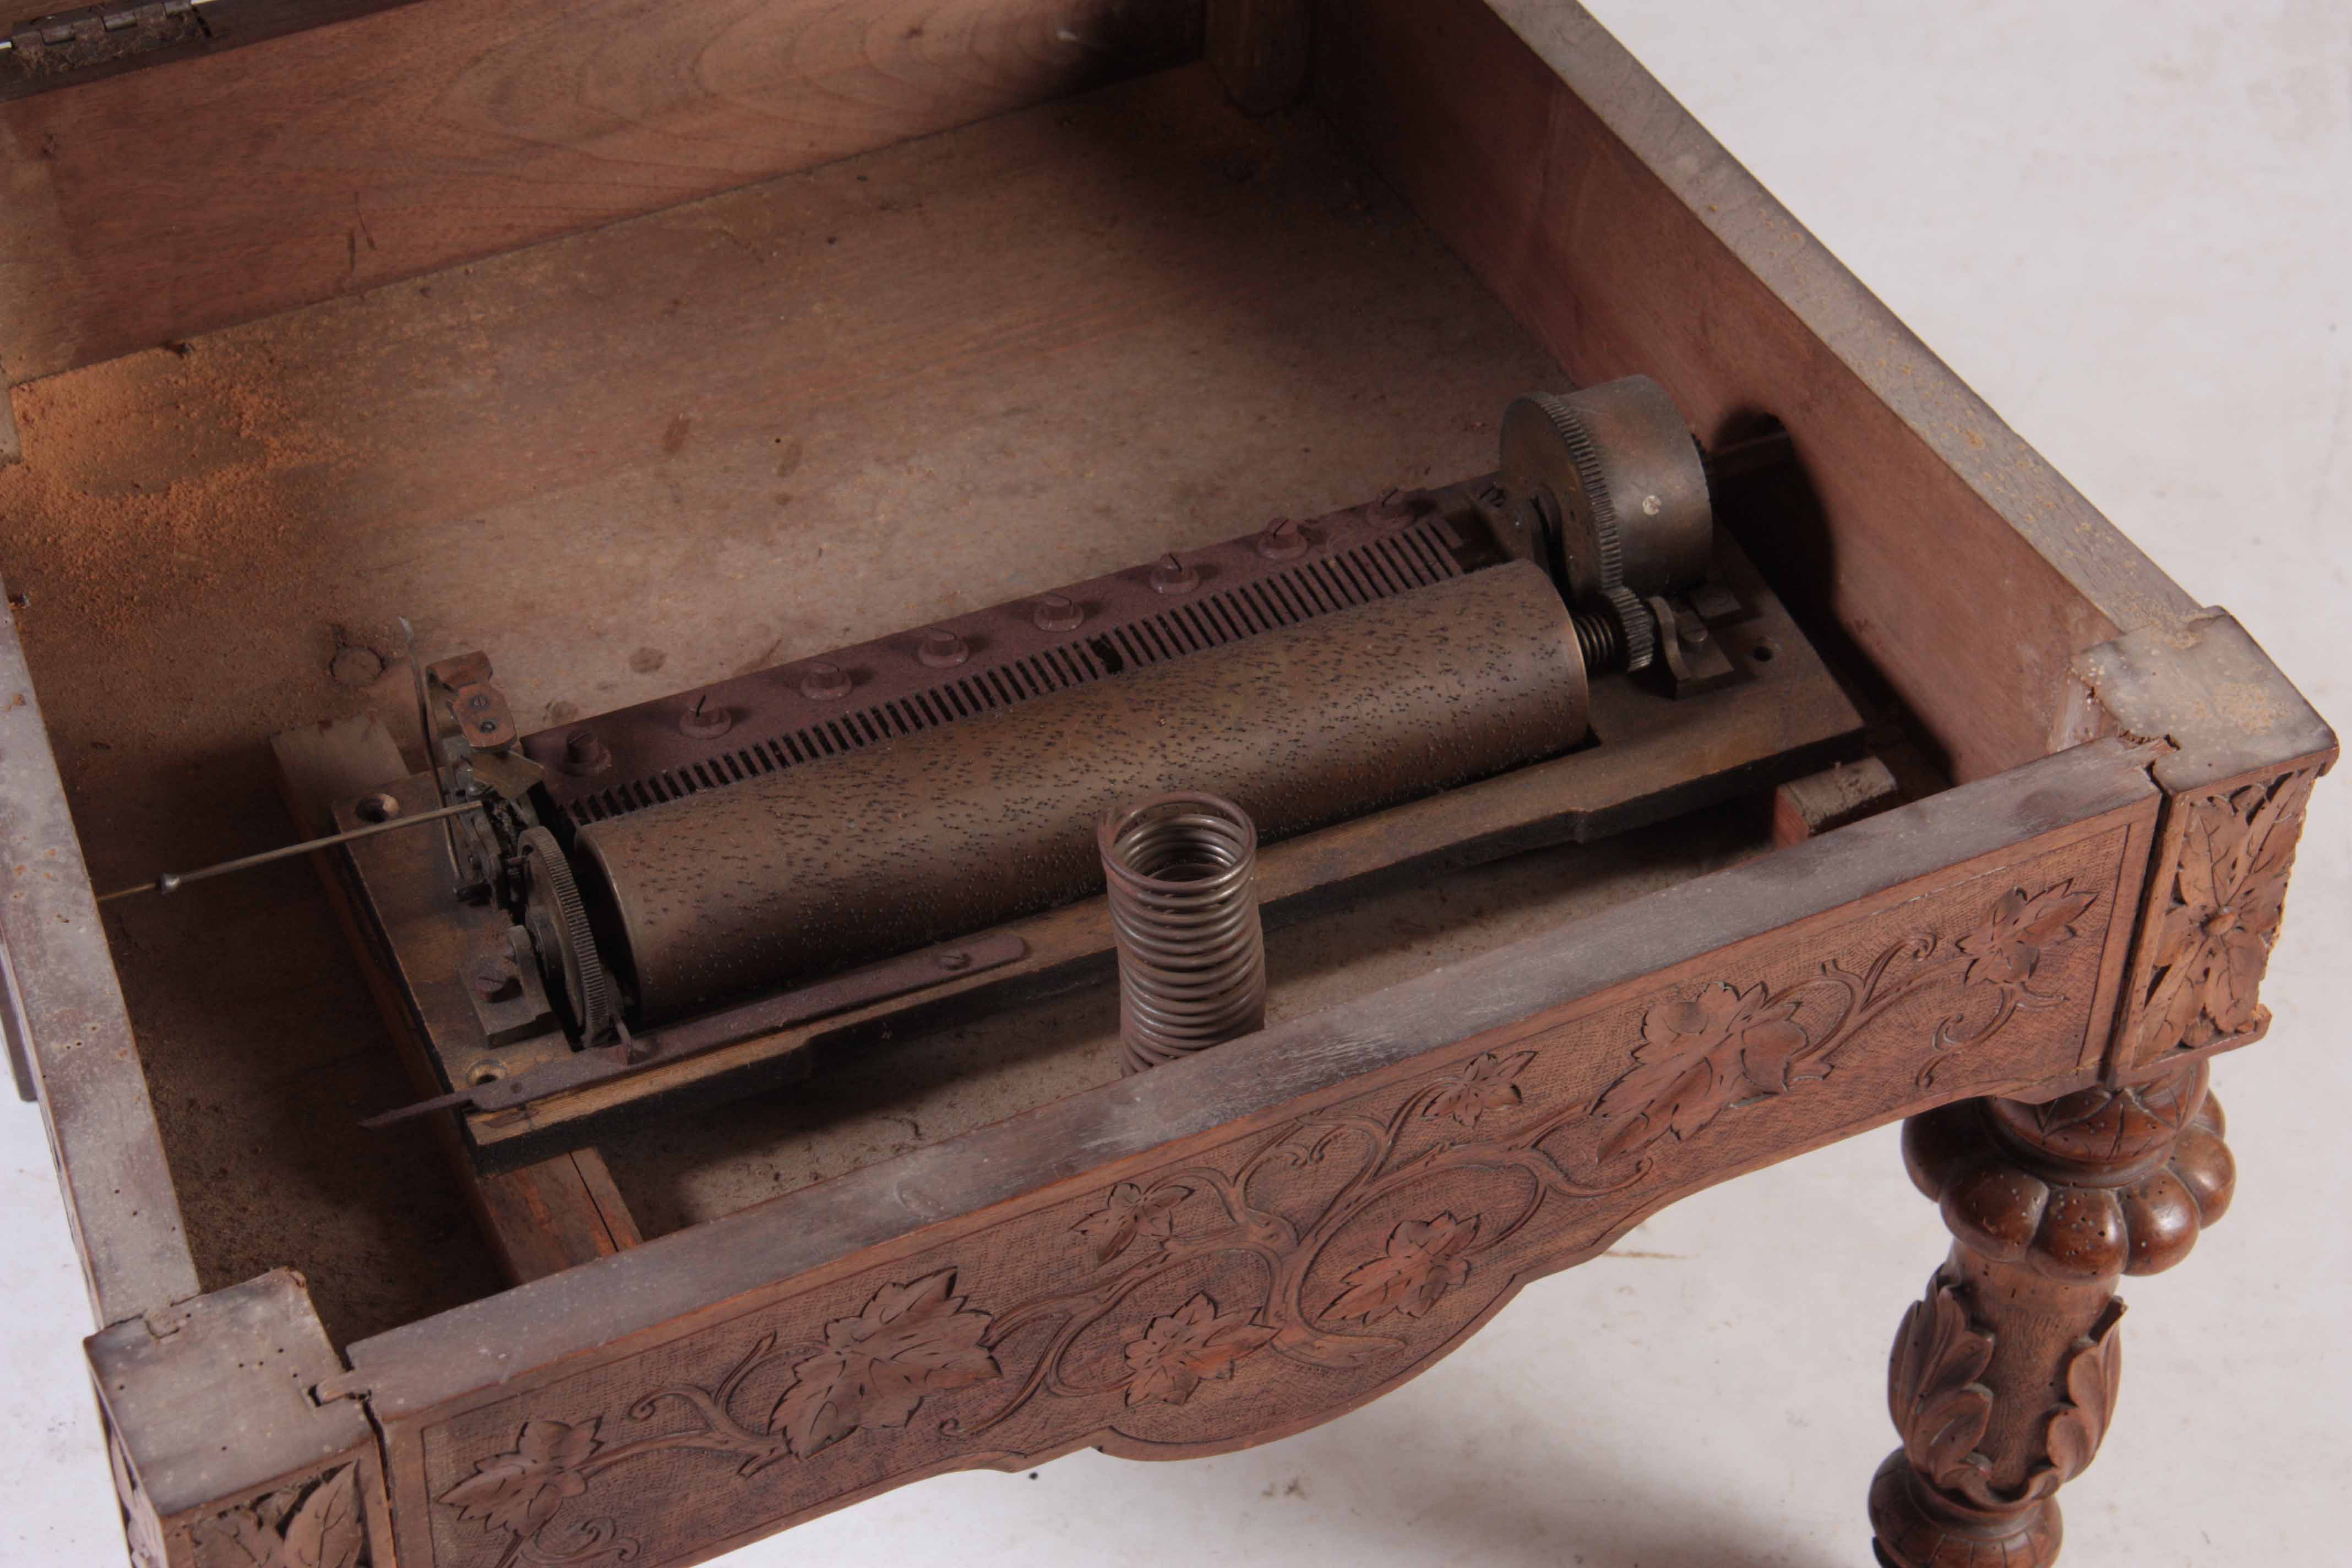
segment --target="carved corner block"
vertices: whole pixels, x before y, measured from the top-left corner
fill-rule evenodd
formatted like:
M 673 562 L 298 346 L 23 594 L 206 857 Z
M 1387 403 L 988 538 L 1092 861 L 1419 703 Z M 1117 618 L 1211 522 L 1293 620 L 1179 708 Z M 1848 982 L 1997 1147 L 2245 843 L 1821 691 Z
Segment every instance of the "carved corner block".
M 312 1390 L 341 1370 L 299 1274 L 280 1270 L 101 1331 L 84 1342 L 104 1418 L 131 1561 L 139 1568 L 389 1568 L 393 1563 L 382 1466 L 373 1431 L 357 1404 L 346 1401 L 316 1402 Z
M 2215 610 L 2179 626 L 2138 632 L 2085 654 L 2080 673 L 2116 724 L 2129 734 L 2167 740 L 2173 748 L 2150 768 L 2166 798 L 2105 1076 L 2112 1084 L 2164 1074 L 2183 1063 L 2259 1040 L 2269 1023 L 2257 994 L 2283 923 L 2286 890 L 2313 785 L 2336 758 L 2336 737 L 2233 619 Z

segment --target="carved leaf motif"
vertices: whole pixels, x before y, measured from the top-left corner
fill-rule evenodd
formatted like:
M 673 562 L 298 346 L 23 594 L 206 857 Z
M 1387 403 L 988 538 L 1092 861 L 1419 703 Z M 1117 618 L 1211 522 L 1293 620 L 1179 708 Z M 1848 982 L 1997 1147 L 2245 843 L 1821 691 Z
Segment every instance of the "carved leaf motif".
M 1604 1161 L 1637 1152 L 1670 1132 L 1686 1142 L 1739 1100 L 1787 1091 L 1792 1062 L 1811 1043 L 1803 1029 L 1791 1021 L 1798 1006 L 1793 1001 L 1772 1001 L 1762 983 L 1744 992 L 1717 981 L 1702 988 L 1690 1001 L 1663 1004 L 1643 1016 L 1643 1045 L 1634 1051 L 1636 1066 L 1605 1092 L 1597 1108 L 1605 1115 L 1633 1113 L 1601 1149 Z
M 2043 951 L 2079 935 L 2074 924 L 2096 900 L 2096 893 L 2073 893 L 2071 880 L 2031 896 L 2019 888 L 2002 895 L 1984 924 L 1958 940 L 1958 948 L 1970 959 L 1964 976 L 1965 982 L 2022 984 L 2032 978 Z
M 1173 1236 L 1173 1212 L 1191 1193 L 1191 1188 L 1171 1183 L 1148 1193 L 1136 1183 L 1120 1183 L 1112 1189 L 1106 1206 L 1084 1217 L 1073 1230 L 1090 1246 L 1097 1264 L 1107 1264 L 1122 1254 L 1139 1238 L 1157 1244 Z
M 1890 1412 L 1912 1467 L 1945 1489 L 1978 1493 L 1989 1483 L 1990 1463 L 1976 1451 L 1989 1426 L 1993 1408 L 1991 1390 L 1979 1381 L 1990 1362 L 1993 1339 L 1972 1322 L 1953 1282 L 1939 1270 L 1930 1282 L 1926 1297 L 1907 1310 L 1897 1333 L 1889 1380 Z
M 478 1462 L 477 1473 L 449 1489 L 436 1500 L 460 1508 L 460 1519 L 481 1519 L 487 1531 L 529 1537 L 548 1521 L 568 1499 L 583 1493 L 588 1481 L 577 1469 L 600 1447 L 594 1436 L 602 1417 L 577 1426 L 541 1418 L 525 1423 L 514 1451 Z
M 2081 1473 L 2095 1458 L 2112 1417 L 2120 1375 L 2121 1336 L 2114 1330 L 2123 1312 L 2123 1303 L 2114 1300 L 2089 1335 L 2077 1342 L 2066 1364 L 2063 1378 L 2069 1402 L 2052 1412 L 2044 1441 L 2059 1484 Z
M 1477 1215 L 1466 1222 L 1444 1212 L 1433 1220 L 1408 1220 L 1388 1235 L 1388 1250 L 1348 1270 L 1339 1300 L 1331 1303 L 1330 1318 L 1374 1324 L 1393 1310 L 1407 1317 L 1422 1317 L 1447 1291 L 1470 1278 L 1470 1263 L 1460 1254 L 1477 1238 Z
M 357 1568 L 364 1544 L 354 1468 L 348 1466 L 330 1475 L 305 1500 L 286 1523 L 279 1556 L 283 1568 Z
M 2182 1047 L 2200 1047 L 2251 1028 L 2259 1016 L 2258 989 L 2283 918 L 2284 894 L 2314 773 L 2289 773 L 2273 786 L 2249 785 L 2189 807 L 2164 909 L 2156 919 L 2151 958 L 2152 980 L 2141 1010 L 2139 1039 L 2143 1054 Z
M 1480 1224 L 1475 1216 L 1464 1223 L 1448 1211 L 1424 1222 L 1402 1222 L 1390 1234 L 1384 1253 L 1357 1267 L 1343 1278 L 1345 1289 L 1327 1315 L 1340 1321 L 1375 1321 L 1394 1312 L 1413 1320 L 1423 1317 L 1449 1289 L 1465 1281 L 1470 1264 L 1459 1256 L 1475 1241 Z
M 862 1428 L 904 1426 L 928 1394 L 968 1387 L 1000 1375 L 994 1355 L 982 1344 L 991 1316 L 964 1307 L 965 1298 L 953 1294 L 955 1270 L 950 1268 L 908 1284 L 884 1286 L 857 1316 L 833 1321 L 824 1331 L 828 1348 L 794 1364 L 794 1383 L 782 1394 L 771 1418 L 770 1430 L 782 1432 L 795 1456 L 805 1458 Z
M 1515 1079 L 1534 1058 L 1536 1052 L 1528 1051 L 1500 1058 L 1493 1053 L 1484 1053 L 1467 1062 L 1458 1075 L 1444 1081 L 1422 1114 L 1426 1119 L 1448 1119 L 1464 1127 L 1474 1127 L 1486 1112 L 1517 1106 L 1522 1102 L 1522 1092 Z
M 1229 1378 L 1236 1363 L 1274 1339 L 1276 1330 L 1255 1322 L 1252 1308 L 1220 1315 L 1213 1300 L 1198 1293 L 1173 1314 L 1153 1320 L 1125 1343 L 1124 1359 L 1130 1374 L 1126 1385 L 1126 1403 L 1131 1406 L 1155 1402 L 1181 1404 L 1190 1398 L 1202 1382 Z

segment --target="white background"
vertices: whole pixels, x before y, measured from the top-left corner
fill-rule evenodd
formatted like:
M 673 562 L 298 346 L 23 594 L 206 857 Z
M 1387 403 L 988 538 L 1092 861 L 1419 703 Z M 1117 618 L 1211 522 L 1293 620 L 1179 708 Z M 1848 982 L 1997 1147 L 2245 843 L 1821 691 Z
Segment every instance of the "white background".
M 2055 4 L 1594 0 L 1601 18 L 1773 192 L 2002 415 L 2197 597 L 2234 610 L 2325 714 L 2352 724 L 2345 646 L 2352 579 L 2352 9 L 2336 1 L 2060 0 Z M 1309 1434 L 1220 1459 L 1148 1467 L 1082 1453 L 1028 1478 L 983 1472 L 926 1482 L 747 1550 L 730 1564 L 1387 1564 L 1464 1563 L 1605 1568 L 1868 1564 L 1863 1491 L 1894 1439 L 1883 1405 L 1885 1348 L 1947 1240 L 1933 1211 L 1904 1181 L 1891 1128 L 1685 1201 L 1587 1267 L 1532 1287 L 1457 1353 L 1386 1400 Z M 2065 1491 L 2069 1564 L 2267 1568 L 2339 1562 L 2352 1435 L 2346 1350 L 2352 1075 L 2340 990 L 2352 916 L 2352 782 L 2333 779 L 2315 800 L 2265 999 L 2277 1016 L 2271 1042 L 2219 1066 L 2241 1171 L 2239 1205 L 2177 1273 L 2128 1283 L 2127 1367 L 2119 1420 L 2094 1469 Z M 113 1504 L 78 1351 L 87 1312 L 36 1113 L 0 1107 L 0 1561 L 74 1564 L 121 1562 Z

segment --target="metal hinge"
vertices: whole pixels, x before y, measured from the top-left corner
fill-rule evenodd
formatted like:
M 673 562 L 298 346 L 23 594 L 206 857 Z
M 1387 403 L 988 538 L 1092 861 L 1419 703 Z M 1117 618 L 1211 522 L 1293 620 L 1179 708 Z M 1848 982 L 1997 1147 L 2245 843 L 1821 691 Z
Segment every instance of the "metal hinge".
M 210 33 L 198 9 L 212 0 L 118 0 L 59 12 L 11 26 L 0 43 L 0 72 L 20 79 L 79 72 L 174 45 L 205 39 Z

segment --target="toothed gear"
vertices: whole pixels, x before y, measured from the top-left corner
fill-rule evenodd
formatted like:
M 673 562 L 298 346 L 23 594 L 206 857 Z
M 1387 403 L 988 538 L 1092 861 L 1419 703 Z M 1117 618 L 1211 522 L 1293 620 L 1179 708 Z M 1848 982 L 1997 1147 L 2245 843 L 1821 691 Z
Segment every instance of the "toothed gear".
M 1620 527 L 1608 486 L 1608 477 L 1601 451 L 1576 410 L 1563 396 L 1538 393 L 1533 399 L 1552 423 L 1575 469 L 1581 489 L 1591 537 L 1599 591 L 1604 595 L 1623 584 L 1623 555 Z
M 1618 584 L 1604 595 L 1622 630 L 1625 653 L 1625 669 L 1630 672 L 1646 668 L 1655 658 L 1657 651 L 1657 627 L 1654 616 L 1632 590 Z
M 581 1029 L 584 1042 L 593 1044 L 609 1030 L 616 1016 L 610 979 L 600 959 L 583 901 L 560 844 L 550 829 L 535 826 L 520 833 L 519 846 L 524 882 L 525 924 L 540 952 L 542 972 L 560 981 L 572 1022 Z M 554 947 L 553 964 L 549 963 L 549 946 Z

